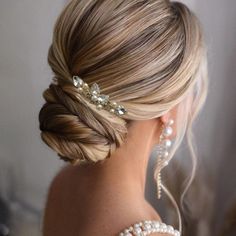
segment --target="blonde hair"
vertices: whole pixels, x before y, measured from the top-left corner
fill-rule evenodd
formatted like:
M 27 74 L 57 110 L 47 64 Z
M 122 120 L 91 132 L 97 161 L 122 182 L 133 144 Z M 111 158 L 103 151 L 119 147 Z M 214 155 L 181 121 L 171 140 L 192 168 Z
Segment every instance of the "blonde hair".
M 165 0 L 146 1 L 142 0 L 125 1 L 121 0 L 114 1 L 110 0 L 72 0 L 65 7 L 56 22 L 53 35 L 53 41 L 48 53 L 48 61 L 54 73 L 54 81 L 43 95 L 46 101 L 39 114 L 41 136 L 44 142 L 57 152 L 60 157 L 74 164 L 85 162 L 93 163 L 107 159 L 125 140 L 130 122 L 137 120 L 146 120 L 159 117 L 178 104 L 181 104 L 190 93 L 194 95 L 193 102 L 187 106 L 179 105 L 178 130 L 174 146 L 170 155 L 170 160 L 182 140 L 186 130 L 194 163 L 193 174 L 196 166 L 196 157 L 191 140 L 192 139 L 191 126 L 194 119 L 205 101 L 207 89 L 207 81 L 206 58 L 202 32 L 200 25 L 195 15 L 182 3 Z M 78 75 L 90 85 L 95 82 L 99 84 L 102 93 L 110 95 L 110 99 L 122 103 L 128 111 L 122 118 L 116 117 L 105 110 L 97 110 L 95 105 L 88 103 L 70 83 L 72 75 Z M 156 180 L 156 170 L 153 176 Z M 194 173 L 189 183 L 193 180 Z

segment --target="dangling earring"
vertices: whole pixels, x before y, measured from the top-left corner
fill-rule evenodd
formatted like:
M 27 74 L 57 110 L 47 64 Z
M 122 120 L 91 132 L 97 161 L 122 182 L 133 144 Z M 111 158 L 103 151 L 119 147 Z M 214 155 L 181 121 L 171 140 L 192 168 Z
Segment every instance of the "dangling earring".
M 157 151 L 158 164 L 157 185 L 157 195 L 159 200 L 161 197 L 161 189 L 162 191 L 161 182 L 161 171 L 168 163 L 169 150 L 172 145 L 172 143 L 170 139 L 168 138 L 173 132 L 173 130 L 171 126 L 172 125 L 174 124 L 174 120 L 172 119 L 170 119 L 167 123 L 167 124 L 162 126 L 162 130 L 161 134 L 159 138 L 159 143 Z

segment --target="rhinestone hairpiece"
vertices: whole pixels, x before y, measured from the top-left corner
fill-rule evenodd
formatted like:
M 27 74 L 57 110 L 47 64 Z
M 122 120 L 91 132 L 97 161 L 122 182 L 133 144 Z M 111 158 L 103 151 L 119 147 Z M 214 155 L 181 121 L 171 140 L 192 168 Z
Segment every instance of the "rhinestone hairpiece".
M 100 94 L 100 89 L 97 83 L 93 83 L 90 88 L 87 83 L 86 83 L 78 76 L 73 76 L 72 79 L 74 86 L 78 88 L 79 92 L 85 97 L 89 99 L 90 103 L 91 103 L 95 104 L 97 109 L 99 110 L 104 109 L 116 115 L 120 116 L 124 115 L 127 111 L 124 107 L 123 105 L 117 104 L 117 102 L 111 102 L 109 99 L 109 95 Z

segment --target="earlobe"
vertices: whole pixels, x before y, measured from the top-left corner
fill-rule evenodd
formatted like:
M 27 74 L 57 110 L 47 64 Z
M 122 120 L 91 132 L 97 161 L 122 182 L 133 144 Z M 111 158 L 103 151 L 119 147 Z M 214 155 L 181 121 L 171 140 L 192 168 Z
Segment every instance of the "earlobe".
M 168 112 L 161 116 L 160 118 L 162 123 L 165 124 L 171 119 L 171 115 L 169 111 Z
M 168 111 L 163 115 L 160 118 L 159 116 L 160 121 L 164 127 L 168 127 L 165 129 L 166 131 L 170 136 L 169 138 L 175 138 L 176 134 L 176 125 L 174 124 L 176 120 L 177 110 L 177 106 Z
M 177 111 L 178 109 L 178 105 L 176 105 L 176 106 L 169 110 L 163 115 L 160 117 L 160 121 L 165 125 L 167 125 L 170 120 L 176 120 Z

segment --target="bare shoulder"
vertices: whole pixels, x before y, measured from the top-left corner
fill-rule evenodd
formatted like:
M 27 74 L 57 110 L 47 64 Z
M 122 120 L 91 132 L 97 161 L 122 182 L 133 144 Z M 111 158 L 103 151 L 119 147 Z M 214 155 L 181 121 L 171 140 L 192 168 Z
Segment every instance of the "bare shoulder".
M 127 197 L 121 198 L 120 195 L 117 199 L 117 192 L 107 192 L 107 189 L 104 190 L 100 184 L 96 189 L 97 182 L 91 188 L 91 184 L 88 180 L 87 175 L 83 173 L 83 168 L 79 168 L 75 166 L 67 165 L 58 172 L 52 181 L 49 188 L 45 208 L 43 223 L 43 235 L 46 236 L 78 235 L 89 236 L 91 235 L 104 236 L 118 235 L 122 230 L 138 222 L 145 220 L 160 220 L 159 216 L 149 203 L 135 199 L 130 199 Z M 151 236 L 164 236 L 164 234 L 154 233 Z M 90 172 L 86 169 L 84 170 L 86 173 Z M 87 180 L 89 184 L 85 184 Z
M 66 182 L 70 180 L 71 180 L 71 179 L 74 174 L 75 177 L 75 166 L 70 165 L 72 164 L 68 164 L 64 166 L 63 166 L 54 177 L 51 182 L 50 187 L 52 187 L 53 190 L 57 187 Z
M 73 189 L 78 186 L 76 186 L 75 183 L 79 181 L 82 176 L 81 176 L 80 172 L 81 172 L 78 166 L 74 166 L 70 164 L 66 164 L 68 165 L 63 166 L 54 177 L 51 182 L 48 191 L 48 197 L 52 196 L 56 194 L 59 192 L 61 196 L 64 192 L 63 190 L 66 189 L 68 190 L 72 188 Z
M 67 218 L 66 216 L 68 213 L 68 217 L 75 217 L 75 214 L 73 214 L 73 201 L 71 192 L 74 187 L 74 182 L 73 180 L 75 176 L 74 169 L 72 165 L 68 165 L 59 170 L 59 171 L 52 180 L 49 187 L 48 191 L 45 205 L 44 209 L 43 226 L 43 236 L 50 236 L 56 235 L 60 236 L 63 235 L 67 235 L 62 226 L 60 229 L 60 225 L 67 224 Z
M 71 200 L 72 192 L 76 192 L 77 188 L 80 186 L 78 181 L 80 180 L 80 174 L 78 170 L 74 165 L 73 167 L 70 163 L 60 169 L 56 175 L 55 175 L 50 184 L 49 187 L 47 195 L 46 209 L 45 210 L 49 209 L 47 208 L 49 207 L 53 209 L 65 199 L 67 203 L 68 201 L 66 200 Z

